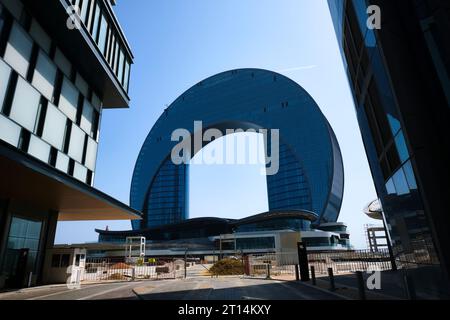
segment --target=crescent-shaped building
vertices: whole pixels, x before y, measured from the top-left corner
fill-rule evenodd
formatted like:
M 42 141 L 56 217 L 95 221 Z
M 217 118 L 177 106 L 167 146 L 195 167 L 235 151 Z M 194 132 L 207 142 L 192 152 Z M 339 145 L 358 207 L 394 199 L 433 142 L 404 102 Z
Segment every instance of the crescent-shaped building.
M 131 187 L 130 203 L 133 208 L 143 212 L 143 221 L 132 221 L 133 229 L 139 230 L 181 222 L 189 218 L 188 205 L 189 196 L 188 183 L 189 164 L 173 164 L 170 151 L 179 143 L 171 140 L 171 136 L 175 129 L 184 128 L 194 135 L 194 121 L 202 121 L 204 129 L 213 128 L 219 129 L 225 136 L 227 129 L 279 129 L 279 169 L 276 174 L 267 176 L 269 211 L 297 210 L 312 212 L 317 215 L 317 224 L 337 221 L 342 201 L 344 182 L 342 157 L 337 140 L 330 125 L 311 96 L 299 85 L 287 77 L 271 71 L 258 69 L 240 69 L 223 72 L 208 78 L 198 83 L 179 96 L 163 113 L 152 128 L 141 149 L 134 170 Z

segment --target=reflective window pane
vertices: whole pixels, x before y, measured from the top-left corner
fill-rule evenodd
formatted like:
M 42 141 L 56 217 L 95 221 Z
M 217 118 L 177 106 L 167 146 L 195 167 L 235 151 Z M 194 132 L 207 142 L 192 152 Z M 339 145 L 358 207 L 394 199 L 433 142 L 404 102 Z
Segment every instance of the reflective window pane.
M 78 89 L 83 95 L 85 97 L 87 97 L 89 92 L 89 87 L 86 81 L 77 73 L 76 76 L 75 85 Z
M 87 150 L 86 155 L 86 159 L 85 164 L 91 171 L 95 171 L 96 158 L 97 154 L 97 144 L 93 139 L 89 138 L 88 138 Z
M 404 195 L 410 193 L 410 192 L 406 178 L 402 169 L 399 169 L 394 175 L 393 177 L 393 181 L 398 195 Z
M 20 20 L 23 9 L 23 5 L 20 1 L 14 0 L 2 0 L 1 2 L 12 14 L 17 20 Z
M 129 73 L 130 73 L 130 65 L 128 61 L 125 64 L 125 71 L 123 85 L 124 89 L 128 92 Z
M 59 103 L 59 107 L 67 116 L 67 117 L 73 121 L 76 121 L 77 108 L 79 95 L 77 90 L 73 84 L 65 77 L 63 83 L 61 90 L 61 94 Z
M 100 110 L 102 104 L 100 98 L 94 93 L 92 96 L 92 97 L 91 101 L 93 106 L 98 110 Z
M 26 77 L 28 69 L 29 64 L 29 60 L 31 55 L 33 43 L 31 39 L 18 23 L 14 22 L 4 56 L 4 60 L 8 62 L 22 77 Z
M 107 21 L 105 15 L 102 15 L 101 20 L 100 31 L 99 35 L 98 46 L 103 55 L 104 53 L 105 55 L 106 39 L 108 27 Z
M 405 139 L 402 131 L 400 131 L 398 135 L 395 138 L 395 142 L 397 150 L 400 160 L 402 163 L 409 159 L 409 155 Z
M 37 137 L 33 135 L 31 135 L 28 151 L 29 154 L 39 159 L 44 162 L 48 163 L 49 159 L 50 151 L 50 145 L 49 145 Z
M 118 75 L 119 82 L 122 83 L 124 67 L 124 61 L 125 57 L 123 52 L 121 49 L 119 57 L 118 71 L 117 75 Z
M 35 70 L 33 77 L 32 84 L 50 101 L 52 101 L 55 81 L 56 77 L 57 69 L 53 62 L 47 57 L 48 56 L 41 51 L 39 53 Z
M 66 118 L 64 114 L 54 106 L 50 103 L 48 103 L 47 111 L 45 121 L 44 127 L 42 135 L 42 138 L 56 148 L 62 150 L 63 146 L 65 130 L 66 126 Z
M 400 122 L 392 115 L 388 113 L 387 115 L 390 127 L 391 127 L 391 131 L 393 136 L 395 136 L 400 129 L 401 129 Z
M 407 162 L 406 162 L 403 168 L 408 184 L 410 189 L 414 190 L 417 189 L 417 185 L 411 162 L 409 161 Z
M 115 47 L 115 52 L 114 56 L 113 69 L 117 76 L 118 70 L 118 62 L 119 58 L 120 50 L 119 42 L 117 41 L 116 40 Z
M 394 184 L 392 179 L 389 179 L 386 184 L 386 190 L 389 195 L 394 194 L 396 194 L 396 192 Z
M 87 172 L 87 168 L 86 168 L 78 163 L 76 162 L 75 161 L 74 172 L 73 177 L 83 182 L 86 182 Z
M 74 124 L 72 126 L 70 141 L 68 155 L 79 162 L 83 161 L 82 160 L 84 146 L 85 134 L 81 129 Z
M 37 22 L 34 18 L 32 22 L 30 30 L 30 34 L 32 37 L 47 54 L 51 53 L 50 52 L 51 46 L 51 39 L 48 35 Z
M 70 78 L 71 74 L 71 71 L 72 67 L 70 62 L 58 48 L 57 48 L 55 52 L 55 55 L 54 60 L 59 69 L 68 77 Z
M 2 108 L 7 88 L 11 71 L 10 67 L 0 59 L 0 110 L 1 112 Z
M 81 15 L 80 13 L 81 21 L 85 22 L 86 20 L 87 15 L 89 7 L 90 7 L 90 1 L 88 0 L 83 0 L 83 2 L 80 11 L 81 9 Z
M 97 39 L 99 23 L 100 21 L 100 8 L 98 4 L 96 3 L 95 7 L 95 11 L 92 29 L 92 36 L 95 41 Z
M 13 216 L 11 220 L 7 243 L 7 249 L 4 261 L 3 270 L 6 274 L 13 275 L 15 272 L 17 260 L 17 253 L 12 250 L 16 249 L 29 249 L 29 250 L 26 268 L 26 272 L 35 272 L 36 259 L 39 248 L 42 226 L 42 222 L 29 219 L 25 219 Z
M 40 100 L 40 93 L 36 90 L 29 84 L 26 81 L 19 77 L 16 88 L 15 93 L 13 100 L 11 109 L 10 118 L 14 120 L 21 125 L 27 129 L 31 132 L 35 132 L 34 131 L 36 120 L 37 113 L 39 108 Z
M 16 147 L 18 146 L 18 144 L 20 137 L 21 127 L 10 120 L 6 117 L 0 114 L 0 139 Z
M 91 134 L 93 121 L 94 109 L 92 105 L 86 100 L 84 102 L 80 126 L 86 133 Z
M 68 172 L 69 162 L 69 157 L 66 155 L 60 152 L 58 152 L 57 156 L 56 163 L 55 167 L 60 170 L 66 173 Z

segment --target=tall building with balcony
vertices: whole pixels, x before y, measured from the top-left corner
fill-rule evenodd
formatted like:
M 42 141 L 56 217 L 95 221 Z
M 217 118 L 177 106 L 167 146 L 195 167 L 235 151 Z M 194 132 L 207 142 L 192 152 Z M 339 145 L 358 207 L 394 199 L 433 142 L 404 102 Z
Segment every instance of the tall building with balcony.
M 41 282 L 46 249 L 51 248 L 53 244 L 57 221 L 121 219 L 140 219 L 140 213 L 99 191 L 93 188 L 96 166 L 100 124 L 103 110 L 129 107 L 128 89 L 133 55 L 113 10 L 114 1 L 100 0 L 0 0 L 0 249 L 0 286 L 20 287 L 27 283 L 33 284 Z
M 328 0 L 329 5 L 355 104 L 359 124 L 376 189 L 382 204 L 397 264 L 412 276 L 416 289 L 433 297 L 448 297 L 450 272 L 450 218 L 448 207 L 450 167 L 450 132 L 447 127 L 450 120 L 450 10 L 450 2 L 441 0 L 346 0 Z M 369 17 L 381 21 L 380 29 L 367 27 Z

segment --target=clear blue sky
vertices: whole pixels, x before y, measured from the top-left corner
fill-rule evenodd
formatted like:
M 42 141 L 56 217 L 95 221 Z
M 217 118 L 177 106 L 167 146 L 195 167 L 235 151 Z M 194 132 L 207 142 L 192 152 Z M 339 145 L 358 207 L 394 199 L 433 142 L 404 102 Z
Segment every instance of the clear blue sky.
M 130 94 L 131 100 L 130 109 L 104 111 L 101 126 L 100 143 L 95 180 L 95 187 L 128 204 L 130 185 L 134 164 L 144 139 L 164 108 L 192 85 L 205 78 L 229 69 L 248 67 L 263 68 L 279 72 L 291 78 L 302 86 L 312 95 L 331 124 L 337 136 L 343 154 L 345 170 L 345 194 L 339 221 L 348 222 L 352 243 L 359 248 L 365 248 L 363 224 L 375 222 L 363 215 L 362 210 L 365 205 L 376 197 L 353 106 L 326 0 L 195 0 L 135 0 L 131 1 L 119 0 L 115 10 L 135 55 L 135 64 L 132 70 Z M 191 217 L 205 216 L 240 217 L 261 212 L 267 208 L 267 197 L 265 191 L 265 180 L 259 175 L 259 166 L 192 166 L 190 180 L 190 205 Z M 113 230 L 130 229 L 130 221 L 97 221 L 93 222 L 67 222 L 58 224 L 56 243 L 75 243 L 96 241 L 95 227 L 103 228 L 107 225 Z

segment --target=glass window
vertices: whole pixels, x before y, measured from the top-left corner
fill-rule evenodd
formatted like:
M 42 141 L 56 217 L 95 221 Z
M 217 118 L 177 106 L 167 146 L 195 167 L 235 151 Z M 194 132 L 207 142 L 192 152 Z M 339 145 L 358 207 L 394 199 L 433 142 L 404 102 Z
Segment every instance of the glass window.
M 83 0 L 82 6 L 81 9 L 81 16 L 80 14 L 81 21 L 83 21 L 85 23 L 89 7 L 90 7 L 90 0 Z
M 50 52 L 51 46 L 51 39 L 48 35 L 37 22 L 34 18 L 32 22 L 30 30 L 30 34 L 32 37 L 47 54 L 51 53 Z
M 109 53 L 108 58 L 108 62 L 113 68 L 114 54 L 115 47 L 116 39 L 115 41 L 115 36 L 112 32 L 111 37 L 111 41 Z
M 18 250 L 23 249 L 29 249 L 26 270 L 28 272 L 34 271 L 37 254 L 39 248 L 42 225 L 42 221 L 36 221 L 20 218 L 16 216 L 12 216 L 7 243 L 7 251 L 4 262 L 4 270 L 7 270 L 11 272 L 10 274 L 14 274 L 14 272 L 17 267 L 17 258 Z
M 129 74 L 130 70 L 130 65 L 128 61 L 126 61 L 125 66 L 125 71 L 123 85 L 123 86 L 127 93 L 128 91 Z
M 409 159 L 409 155 L 405 139 L 402 131 L 401 130 L 395 138 L 395 142 L 397 150 L 400 160 L 402 163 Z
M 10 75 L 11 71 L 10 67 L 0 59 L 0 110 L 1 112 L 8 85 Z
M 410 192 L 406 178 L 402 169 L 399 169 L 394 175 L 393 177 L 393 181 L 398 195 L 404 195 L 410 193 Z
M 387 115 L 390 126 L 391 128 L 392 134 L 394 137 L 401 128 L 400 122 L 392 115 L 388 113 Z
M 100 18 L 100 7 L 96 2 L 95 7 L 95 13 L 93 23 L 92 36 L 94 40 L 95 41 L 96 41 L 98 33 L 98 30 Z
M 100 110 L 102 104 L 100 98 L 94 93 L 92 96 L 92 97 L 91 101 L 93 106 L 98 110 Z
M 10 120 L 6 117 L 0 114 L 0 139 L 16 147 L 18 146 L 19 138 L 20 140 L 21 127 L 16 124 L 12 121 Z
M 395 194 L 398 192 L 396 192 L 394 184 L 392 178 L 388 180 L 386 184 L 386 190 L 389 195 Z
M 57 69 L 53 62 L 48 58 L 46 54 L 40 51 L 38 57 L 36 66 L 32 81 L 32 84 L 50 101 L 52 101 L 55 81 L 56 77 Z
M 118 68 L 118 62 L 119 58 L 120 50 L 119 42 L 117 40 L 115 43 L 114 62 L 113 69 L 116 75 L 117 75 L 118 71 L 117 66 Z
M 102 14 L 101 20 L 100 31 L 99 35 L 98 46 L 103 55 L 104 53 L 105 55 L 106 36 L 107 36 L 108 24 L 106 18 L 104 14 Z
M 35 89 L 23 79 L 19 77 L 18 80 L 13 100 L 11 109 L 10 118 L 14 120 L 21 125 L 27 129 L 31 132 L 34 132 L 36 118 L 40 103 L 40 96 L 39 92 Z
M 68 172 L 69 162 L 69 157 L 63 153 L 59 152 L 58 151 L 56 163 L 55 167 L 61 171 L 65 172 L 66 173 Z
M 53 105 L 50 103 L 48 103 L 44 126 L 42 136 L 42 138 L 56 148 L 62 150 L 63 146 L 66 126 L 66 118 L 64 114 Z
M 4 6 L 8 8 L 8 9 L 17 20 L 20 20 L 23 9 L 23 5 L 20 1 L 14 0 L 2 0 L 1 2 Z
M 414 190 L 417 189 L 417 185 L 411 162 L 412 161 L 407 161 L 409 162 L 406 162 L 403 168 L 408 184 L 410 189 Z
M 58 48 L 57 48 L 55 52 L 55 55 L 54 60 L 56 64 L 63 73 L 64 73 L 69 79 L 71 75 L 71 71 L 72 67 L 70 62 Z
M 85 97 L 87 97 L 89 93 L 89 87 L 86 81 L 77 73 L 76 75 L 75 84 L 78 89 L 84 96 Z
M 87 27 L 88 30 L 91 30 L 91 28 L 93 21 L 94 8 L 96 0 L 89 0 L 89 7 L 86 18 L 84 22 Z
M 117 75 L 118 75 L 119 82 L 122 83 L 123 77 L 124 65 L 124 61 L 125 57 L 123 52 L 121 49 L 119 56 L 119 60 L 118 71 Z
M 18 23 L 14 22 L 4 56 L 4 60 L 8 62 L 18 73 L 24 77 L 26 77 L 28 69 L 29 64 L 29 60 L 31 55 L 33 43 L 31 39 Z
M 86 182 L 87 172 L 87 168 L 86 168 L 77 162 L 75 162 L 73 177 L 83 182 Z
M 44 162 L 48 163 L 51 147 L 46 143 L 37 137 L 33 135 L 31 135 L 28 149 L 28 153 Z
M 81 129 L 74 124 L 72 125 L 68 155 L 79 162 L 83 161 L 82 160 L 84 146 L 85 134 Z
M 94 113 L 94 109 L 92 105 L 86 100 L 84 102 L 80 126 L 84 131 L 90 135 L 91 135 L 93 120 Z
M 54 254 L 52 255 L 51 266 L 53 268 L 59 268 L 60 266 L 61 255 L 59 254 Z
M 61 261 L 60 266 L 61 268 L 65 268 L 69 266 L 70 264 L 70 254 L 62 254 L 61 257 Z
M 75 122 L 76 120 L 77 109 L 79 94 L 77 90 L 73 84 L 66 78 L 64 78 L 63 83 L 61 90 L 61 94 L 59 104 L 59 108 L 66 114 L 68 118 Z
M 98 145 L 97 144 L 93 139 L 89 138 L 88 137 L 88 142 L 87 147 L 85 164 L 91 171 L 95 171 L 96 158 L 97 154 L 97 149 Z

